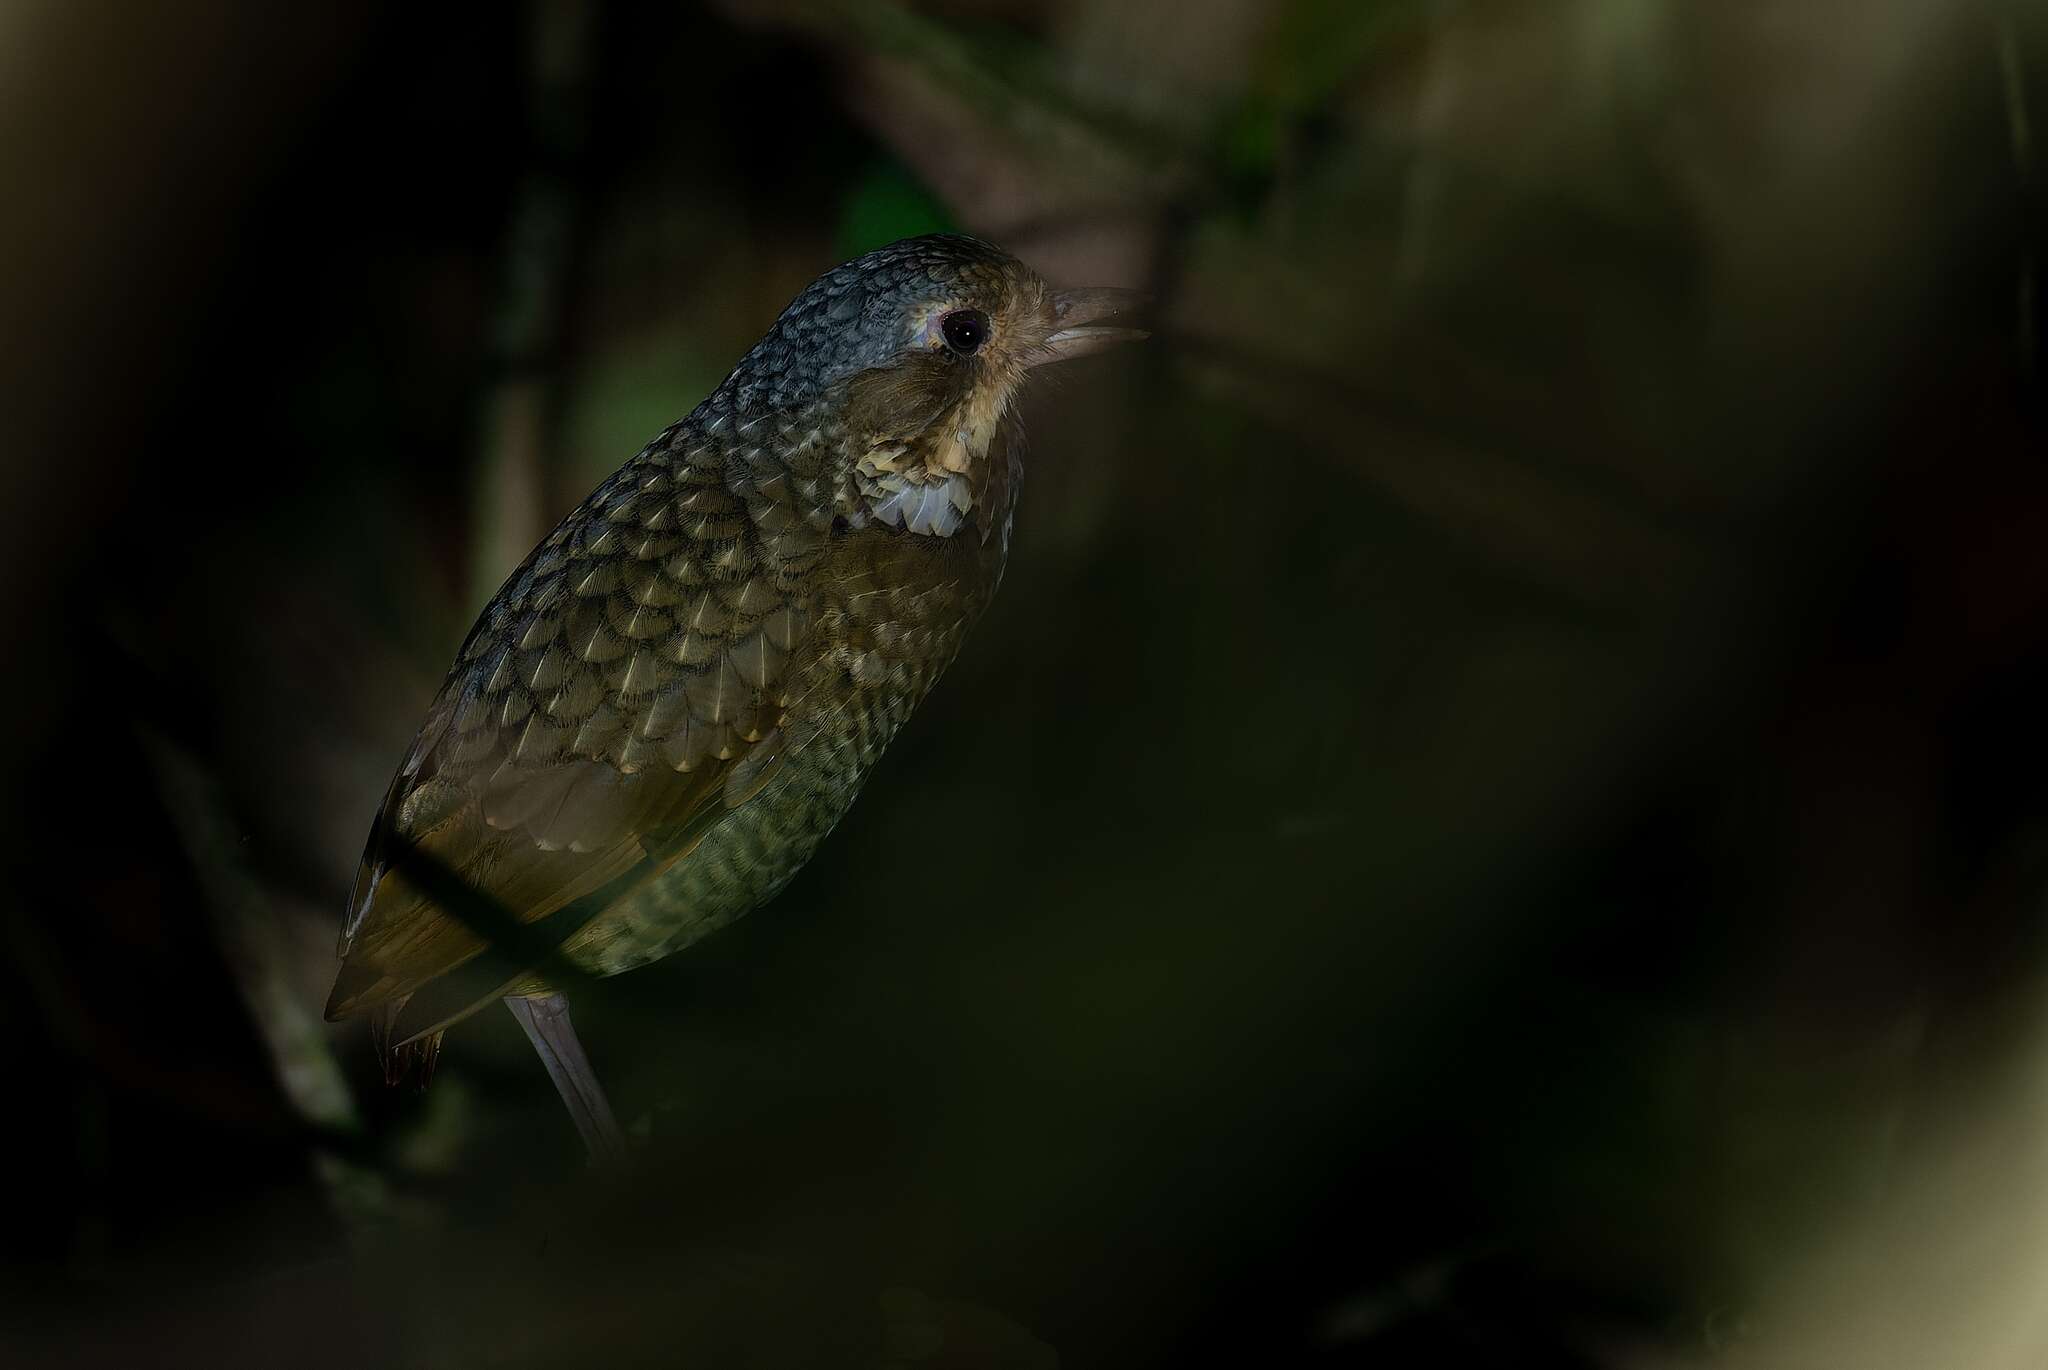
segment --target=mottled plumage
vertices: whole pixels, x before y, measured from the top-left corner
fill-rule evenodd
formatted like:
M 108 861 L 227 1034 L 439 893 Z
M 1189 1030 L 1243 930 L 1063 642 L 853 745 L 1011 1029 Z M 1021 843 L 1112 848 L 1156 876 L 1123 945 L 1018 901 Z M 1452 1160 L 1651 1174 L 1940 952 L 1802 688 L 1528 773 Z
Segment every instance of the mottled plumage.
M 532 965 L 479 984 L 451 974 L 484 950 L 484 938 L 393 868 L 392 840 L 408 843 L 528 924 L 581 900 L 603 904 L 559 948 L 578 970 L 607 976 L 673 953 L 769 898 L 800 868 L 849 806 L 875 760 L 952 658 L 1002 577 L 1021 468 L 1012 398 L 1029 367 L 1136 334 L 1091 324 L 1120 305 L 1113 291 L 1052 292 L 1012 257 L 973 239 L 944 235 L 903 241 L 836 268 L 804 290 L 710 398 L 639 451 L 571 513 L 506 581 L 473 628 L 388 793 L 351 901 L 329 1017 L 376 1009 L 393 1046 L 432 1035 L 494 997 L 548 992 Z

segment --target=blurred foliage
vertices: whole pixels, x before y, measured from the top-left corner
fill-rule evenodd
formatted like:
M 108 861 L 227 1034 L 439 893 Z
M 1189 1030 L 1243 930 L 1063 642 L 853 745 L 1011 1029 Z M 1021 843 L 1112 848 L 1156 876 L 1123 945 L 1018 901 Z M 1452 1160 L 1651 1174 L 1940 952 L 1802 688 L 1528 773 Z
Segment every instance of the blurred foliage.
M 905 237 L 930 233 L 962 231 L 941 202 L 900 163 L 881 160 L 862 176 L 846 196 L 835 246 L 838 257 L 851 258 Z

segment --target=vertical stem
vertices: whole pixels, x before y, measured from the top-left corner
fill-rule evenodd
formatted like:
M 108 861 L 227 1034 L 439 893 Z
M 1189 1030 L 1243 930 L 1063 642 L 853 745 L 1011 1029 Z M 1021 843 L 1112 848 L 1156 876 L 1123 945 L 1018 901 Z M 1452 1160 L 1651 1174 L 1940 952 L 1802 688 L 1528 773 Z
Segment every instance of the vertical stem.
M 473 504 L 475 523 L 470 593 L 473 607 L 479 607 L 563 511 L 556 447 L 572 266 L 580 236 L 582 199 L 576 175 L 587 142 L 590 71 L 597 6 L 578 0 L 535 0 L 526 72 L 531 99 L 529 162 L 516 191 L 508 232 L 494 340 L 499 377 L 484 399 L 483 447 L 478 460 Z
M 2040 215 L 2038 209 L 2031 123 L 2026 97 L 2025 74 L 2013 18 L 2008 12 L 1998 19 L 1996 41 L 2011 148 L 2026 223 L 2017 284 L 2016 316 L 2016 351 L 2021 377 L 2031 385 L 2037 376 L 2039 353 L 2038 323 Z

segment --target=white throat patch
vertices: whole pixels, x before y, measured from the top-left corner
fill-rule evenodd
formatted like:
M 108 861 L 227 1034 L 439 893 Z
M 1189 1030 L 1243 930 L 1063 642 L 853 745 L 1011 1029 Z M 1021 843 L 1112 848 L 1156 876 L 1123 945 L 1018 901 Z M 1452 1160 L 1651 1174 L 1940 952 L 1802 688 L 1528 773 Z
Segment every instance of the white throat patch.
M 881 443 L 871 448 L 855 467 L 856 482 L 875 520 L 920 535 L 949 537 L 960 528 L 974 508 L 975 492 L 974 466 L 985 460 L 1017 382 L 988 387 L 952 414 L 952 425 L 922 454 L 902 442 Z
M 870 511 L 877 521 L 916 534 L 947 538 L 957 531 L 973 508 L 973 490 L 966 473 L 945 473 L 941 478 L 914 485 L 905 474 L 886 475 L 876 480 L 869 498 Z

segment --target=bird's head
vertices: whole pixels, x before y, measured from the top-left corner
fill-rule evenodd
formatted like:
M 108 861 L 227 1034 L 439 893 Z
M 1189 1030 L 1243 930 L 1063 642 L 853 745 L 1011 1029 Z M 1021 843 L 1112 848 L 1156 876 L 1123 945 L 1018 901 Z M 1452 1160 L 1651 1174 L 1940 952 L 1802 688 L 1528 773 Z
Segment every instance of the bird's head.
M 722 386 L 721 394 L 740 416 L 789 411 L 830 397 L 875 517 L 915 532 L 948 533 L 959 523 L 978 483 L 973 477 L 1025 380 L 1038 367 L 1146 336 L 1118 322 L 1142 297 L 1111 287 L 1053 291 L 1033 270 L 998 248 L 964 235 L 938 234 L 898 241 L 829 270 L 798 295 Z

